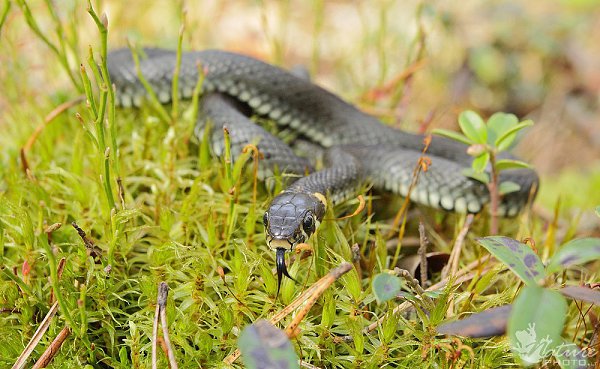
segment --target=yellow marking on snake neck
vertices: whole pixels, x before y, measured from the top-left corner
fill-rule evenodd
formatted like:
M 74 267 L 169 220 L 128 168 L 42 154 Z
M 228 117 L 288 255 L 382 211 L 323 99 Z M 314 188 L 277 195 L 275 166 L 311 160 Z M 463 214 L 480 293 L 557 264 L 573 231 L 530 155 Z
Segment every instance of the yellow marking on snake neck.
M 326 209 L 327 205 L 327 201 L 324 195 L 320 193 L 316 192 L 312 194 L 325 206 Z
M 288 241 L 284 239 L 284 240 L 273 239 L 268 242 L 269 247 L 273 250 L 275 250 L 278 248 L 282 248 L 290 251 L 294 248 L 293 247 Z

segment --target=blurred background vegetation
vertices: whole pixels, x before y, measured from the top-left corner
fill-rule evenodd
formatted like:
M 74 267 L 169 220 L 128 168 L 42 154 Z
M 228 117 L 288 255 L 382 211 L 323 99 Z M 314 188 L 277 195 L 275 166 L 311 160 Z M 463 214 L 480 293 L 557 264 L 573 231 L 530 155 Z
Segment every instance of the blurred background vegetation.
M 599 101 L 600 79 L 600 46 L 595 38 L 600 30 L 600 2 L 592 0 L 514 1 L 463 1 L 459 3 L 438 1 L 214 1 L 184 2 L 131 0 L 127 2 L 113 1 L 96 1 L 97 8 L 107 13 L 109 20 L 109 48 L 126 46 L 127 39 L 139 45 L 175 48 L 185 8 L 184 49 L 220 48 L 250 54 L 285 67 L 301 64 L 308 66 L 317 82 L 396 126 L 411 130 L 424 130 L 434 127 L 455 128 L 457 113 L 468 107 L 485 114 L 502 111 L 533 119 L 536 124 L 521 141 L 517 152 L 536 167 L 543 179 L 537 205 L 545 211 L 552 210 L 561 198 L 561 211 L 572 211 L 576 214 L 600 204 L 600 130 Z M 27 27 L 15 5 L 3 25 L 0 79 L 3 83 L 3 93 L 0 97 L 3 130 L 17 130 L 7 126 L 6 118 L 22 104 L 60 102 L 72 93 L 71 85 L 49 51 Z M 63 39 L 85 53 L 88 46 L 98 44 L 92 20 L 84 14 L 85 3 L 67 0 L 56 3 L 56 15 L 66 22 L 75 22 L 72 34 L 65 34 Z M 54 39 L 50 16 L 43 1 L 32 1 L 30 5 L 44 32 Z M 5 151 L 22 146 L 28 132 L 24 130 L 4 145 Z M 590 228 L 594 220 L 584 213 L 582 222 Z M 72 58 L 69 65 L 74 68 L 81 62 Z M 28 109 L 30 117 L 37 111 Z

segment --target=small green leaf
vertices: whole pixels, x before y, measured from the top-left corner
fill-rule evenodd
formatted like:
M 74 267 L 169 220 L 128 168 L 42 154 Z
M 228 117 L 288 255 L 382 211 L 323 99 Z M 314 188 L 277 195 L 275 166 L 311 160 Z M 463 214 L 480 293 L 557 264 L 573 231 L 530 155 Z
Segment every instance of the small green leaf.
M 514 182 L 510 181 L 504 181 L 506 182 L 501 182 L 499 186 L 498 191 L 500 195 L 505 195 L 511 193 L 516 192 L 520 190 L 520 185 Z
M 497 161 L 496 162 L 496 169 L 500 171 L 508 169 L 510 169 L 531 168 L 532 167 L 528 164 L 524 162 L 518 160 L 502 159 Z
M 453 140 L 469 145 L 473 144 L 474 142 L 460 133 L 448 130 L 442 129 L 434 129 L 433 131 L 432 129 L 432 134 L 440 135 Z
M 399 277 L 386 273 L 380 273 L 374 277 L 372 284 L 373 293 L 378 303 L 382 303 L 392 299 L 396 297 L 400 293 L 401 285 L 401 281 Z
M 561 246 L 561 248 L 553 255 L 548 264 L 547 271 L 551 273 L 559 271 L 569 266 L 577 264 L 583 264 L 590 261 L 600 259 L 600 238 L 584 238 L 572 240 Z
M 545 276 L 544 266 L 539 257 L 535 254 L 531 248 L 526 245 L 511 238 L 500 236 L 489 236 L 491 237 L 480 238 L 476 240 L 493 255 L 504 264 L 528 285 L 533 286 L 537 285 L 537 282 Z
M 562 343 L 561 333 L 567 316 L 567 303 L 564 297 L 558 292 L 536 286 L 525 286 L 513 304 L 513 309 L 508 322 L 508 335 L 510 339 L 512 351 L 519 355 L 526 364 L 533 364 L 539 362 L 552 353 L 553 349 Z
M 500 112 L 494 114 L 489 118 L 487 122 L 488 131 L 487 144 L 495 146 L 496 140 L 501 136 L 508 130 L 515 126 L 518 122 L 518 118 L 513 114 L 509 114 Z
M 533 125 L 533 121 L 529 120 L 519 123 L 508 130 L 502 135 L 497 139 L 494 145 L 499 151 L 503 151 L 509 148 L 515 138 L 518 131 L 526 127 Z
M 476 172 L 471 168 L 466 168 L 462 170 L 462 174 L 467 177 L 472 178 L 478 181 L 483 183 L 488 184 L 490 180 L 489 174 L 486 172 L 482 172 L 480 173 Z
M 467 137 L 476 143 L 486 144 L 487 138 L 487 129 L 485 124 L 483 120 L 476 112 L 469 110 L 460 113 L 458 121 L 462 131 L 465 135 Z
M 348 273 L 342 277 L 341 281 L 349 293 L 351 297 L 357 301 L 360 299 L 361 291 L 362 293 L 360 279 L 355 268 Z
M 284 332 L 265 320 L 258 320 L 253 324 L 245 328 L 241 333 L 238 341 L 238 345 L 242 354 L 242 358 L 246 368 L 253 369 L 280 368 L 299 368 L 298 357 L 290 341 Z
M 477 173 L 482 173 L 486 168 L 489 162 L 490 156 L 487 152 L 473 159 L 472 165 L 472 169 Z
M 600 206 L 597 206 L 595 210 L 596 214 L 596 215 L 600 217 Z

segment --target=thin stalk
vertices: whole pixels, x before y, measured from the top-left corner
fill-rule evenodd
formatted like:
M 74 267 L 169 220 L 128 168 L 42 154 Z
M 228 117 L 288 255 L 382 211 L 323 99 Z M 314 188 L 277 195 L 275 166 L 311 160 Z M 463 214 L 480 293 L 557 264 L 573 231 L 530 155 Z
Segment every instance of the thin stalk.
M 425 156 L 431 142 L 431 136 L 426 136 L 424 139 L 424 146 L 422 150 L 422 153 L 417 162 L 413 171 L 411 183 L 409 186 L 408 191 L 402 206 L 394 218 L 392 225 L 392 230 L 396 228 L 401 220 L 401 225 L 398 236 L 398 243 L 392 261 L 392 266 L 396 265 L 399 257 L 403 238 L 405 233 L 408 208 L 412 191 L 416 185 L 421 171 L 426 171 L 431 163 L 431 160 L 426 156 Z
M 116 218 L 116 208 L 113 208 L 110 215 L 110 229 L 112 236 L 108 246 L 108 253 L 107 257 L 108 261 L 108 265 L 115 265 L 114 255 L 116 247 L 116 243 L 118 236 L 118 226 Z
M 90 68 L 91 69 L 95 79 L 97 85 L 100 86 L 103 82 L 99 68 L 99 67 L 94 57 L 93 50 L 91 46 L 89 46 L 88 51 L 88 57 L 87 61 Z
M 102 79 L 107 87 L 108 97 L 108 109 L 109 107 L 108 124 L 111 141 L 111 145 L 115 153 L 114 168 L 115 172 L 119 177 L 120 170 L 118 157 L 119 153 L 116 138 L 115 97 L 114 88 L 108 70 L 107 62 L 108 48 L 108 19 L 105 13 L 102 13 L 99 18 L 93 8 L 90 0 L 88 0 L 88 6 L 87 11 L 93 19 L 96 24 L 101 36 L 101 61 L 100 66 Z
M 31 354 L 42 339 L 50 324 L 58 309 L 58 305 L 56 301 L 51 307 L 38 328 L 20 355 L 15 363 L 12 367 L 12 369 L 20 369 L 24 368 Z
M 43 234 L 39 239 L 42 247 L 45 251 L 47 255 L 48 261 L 48 266 L 50 269 L 50 279 L 53 292 L 57 302 L 58 302 L 60 309 L 68 325 L 73 328 L 77 327 L 69 309 L 69 307 L 60 289 L 59 281 L 57 264 L 55 256 L 48 242 L 48 238 L 47 234 Z
M 80 66 L 80 72 L 83 83 L 84 90 L 87 101 L 95 119 L 98 115 L 96 103 L 93 94 L 91 82 L 87 74 L 86 67 L 82 63 Z
M 141 67 L 138 53 L 137 52 L 134 47 L 130 44 L 129 46 L 132 54 L 138 79 L 143 86 L 147 93 L 149 98 L 149 102 L 163 121 L 166 123 L 170 124 L 171 120 L 170 116 L 166 111 L 164 106 L 160 103 L 157 96 L 152 87 L 141 71 Z
M 498 184 L 499 176 L 496 167 L 495 153 L 490 151 L 491 175 L 491 180 L 488 186 L 488 190 L 490 194 L 490 232 L 492 236 L 498 234 L 498 217 L 499 199 Z
M 36 362 L 32 368 L 32 369 L 36 369 L 43 368 L 47 367 L 55 356 L 59 351 L 62 345 L 71 332 L 71 328 L 70 330 L 69 327 L 64 327 L 55 338 Z
M 197 121 L 198 116 L 199 102 L 199 98 L 202 92 L 202 88 L 205 77 L 205 73 L 204 69 L 200 63 L 198 62 L 196 66 L 198 71 L 198 79 L 193 92 L 192 101 L 191 126 L 194 127 Z
M 4 9 L 3 9 L 1 14 L 0 15 L 0 34 L 1 36 L 3 25 L 4 25 L 10 11 L 12 2 L 8 0 L 5 0 L 4 3 Z
M 110 147 L 106 147 L 104 158 L 104 167 L 105 177 L 104 184 L 105 190 L 109 204 L 111 210 L 116 208 L 111 182 L 110 167 Z
M 32 14 L 30 9 L 27 3 L 23 0 L 16 0 L 17 4 L 21 8 L 24 15 L 27 23 L 30 29 L 41 39 L 43 43 L 47 45 L 51 50 L 58 58 L 61 65 L 66 72 L 71 81 L 75 87 L 79 92 L 83 92 L 83 88 L 81 84 L 79 84 L 72 71 L 69 65 L 67 57 L 46 37 L 44 32 L 40 28 Z
M 231 142 L 229 132 L 225 126 L 223 129 L 224 135 L 224 159 L 225 171 L 226 185 L 227 191 L 229 195 L 229 207 L 228 218 L 227 225 L 228 223 L 227 239 L 229 239 L 233 231 L 234 218 L 235 207 L 235 203 L 234 199 L 236 190 L 233 179 L 232 167 L 231 146 Z
M 101 91 L 100 100 L 99 113 L 95 121 L 96 135 L 100 146 L 100 150 L 106 150 L 105 135 L 104 124 L 104 120 L 108 95 L 107 88 L 103 83 L 100 87 Z
M 257 199 L 258 177 L 258 173 L 259 161 L 261 154 L 257 146 L 252 144 L 249 144 L 244 147 L 243 152 L 244 154 L 250 151 L 252 153 L 253 165 L 253 176 L 252 199 L 251 204 L 248 211 L 246 227 L 246 232 L 248 236 L 248 243 L 251 244 L 252 242 L 252 235 L 254 234 L 256 219 L 256 203 Z
M 177 119 L 178 115 L 179 95 L 179 78 L 181 65 L 182 49 L 182 43 L 185 25 L 185 23 L 182 23 L 179 32 L 176 57 L 176 63 L 173 75 L 172 82 L 172 105 L 171 116 L 172 124 L 174 124 Z
M 200 144 L 198 156 L 198 165 L 199 169 L 203 171 L 208 169 L 211 163 L 210 154 L 210 141 L 211 120 L 206 120 L 204 128 L 202 132 L 202 136 L 197 138 L 200 140 Z
M 14 274 L 9 270 L 3 267 L 2 270 L 3 274 L 18 285 L 21 290 L 26 294 L 30 296 L 34 296 L 35 295 L 33 291 L 20 277 Z
M 80 287 L 80 296 L 78 301 L 77 301 L 80 314 L 81 323 L 80 328 L 80 336 L 84 336 L 87 331 L 88 323 L 86 311 L 85 307 L 86 305 L 87 287 L 84 283 Z

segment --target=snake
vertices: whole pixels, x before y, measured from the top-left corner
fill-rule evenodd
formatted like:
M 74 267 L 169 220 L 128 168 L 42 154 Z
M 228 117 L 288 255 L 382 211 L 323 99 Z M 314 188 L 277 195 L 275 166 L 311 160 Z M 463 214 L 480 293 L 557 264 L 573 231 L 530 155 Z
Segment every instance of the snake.
M 261 179 L 267 179 L 277 173 L 295 174 L 297 179 L 274 197 L 263 216 L 266 243 L 276 254 L 276 266 L 279 290 L 283 276 L 293 279 L 288 272 L 285 261 L 285 254 L 310 238 L 323 219 L 328 204 L 336 204 L 354 196 L 359 188 L 364 185 L 409 198 L 412 202 L 445 211 L 461 213 L 479 213 L 491 199 L 485 184 L 463 174 L 465 169 L 471 167 L 473 157 L 467 154 L 467 145 L 442 137 L 433 136 L 425 153 L 431 164 L 414 179 L 414 167 L 423 155 L 424 135 L 404 131 L 385 124 L 301 75 L 245 55 L 219 50 L 187 51 L 180 54 L 179 66 L 177 51 L 157 48 L 146 48 L 136 51 L 124 48 L 111 51 L 107 58 L 109 74 L 115 89 L 115 104 L 125 108 L 140 107 L 152 96 L 162 104 L 169 104 L 175 92 L 180 99 L 192 99 L 200 85 L 202 93 L 198 103 L 198 120 L 195 131 L 198 138 L 202 139 L 206 124 L 210 124 L 209 145 L 215 156 L 224 155 L 224 127 L 229 131 L 233 161 L 237 159 L 246 145 L 254 143 L 262 154 L 258 174 Z M 520 189 L 502 196 L 498 211 L 500 216 L 515 216 L 531 201 L 540 182 L 536 171 L 527 167 L 500 171 L 499 182 L 515 182 Z M 252 117 L 259 117 L 274 122 L 278 130 L 274 135 Z M 293 133 L 295 139 L 290 143 L 279 136 L 283 133 Z M 315 167 L 315 155 L 324 163 L 318 171 Z M 303 146 L 314 157 L 298 154 Z M 177 91 L 173 91 L 173 78 L 178 78 Z M 140 53 L 137 67 L 132 52 Z

